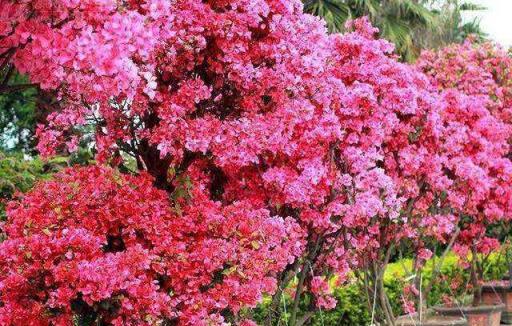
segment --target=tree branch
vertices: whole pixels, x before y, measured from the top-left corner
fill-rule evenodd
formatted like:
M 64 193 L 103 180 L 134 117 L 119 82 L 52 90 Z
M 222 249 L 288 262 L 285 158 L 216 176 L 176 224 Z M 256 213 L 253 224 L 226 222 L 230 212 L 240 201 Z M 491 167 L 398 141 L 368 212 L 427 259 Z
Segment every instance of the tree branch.
M 451 238 L 440 259 L 437 264 L 436 264 L 432 273 L 431 278 L 426 288 L 425 289 L 424 294 L 425 300 L 427 299 L 430 292 L 433 286 L 434 282 L 434 281 L 437 277 L 440 271 L 446 257 L 449 252 L 450 252 L 453 245 L 457 238 L 460 233 L 460 228 L 457 227 L 457 228 L 455 232 Z
M 37 86 L 37 84 L 34 84 L 30 83 L 28 84 L 8 85 L 4 86 L 0 86 L 0 94 L 6 93 L 10 93 L 18 91 L 22 91 L 27 89 L 32 88 Z

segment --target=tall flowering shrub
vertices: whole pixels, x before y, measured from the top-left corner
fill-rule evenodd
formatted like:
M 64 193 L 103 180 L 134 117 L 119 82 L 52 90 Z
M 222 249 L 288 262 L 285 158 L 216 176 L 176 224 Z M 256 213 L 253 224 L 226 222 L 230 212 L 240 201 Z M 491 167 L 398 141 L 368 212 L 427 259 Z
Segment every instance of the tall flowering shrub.
M 475 43 L 470 39 L 464 43 L 449 46 L 437 51 L 425 51 L 419 59 L 417 65 L 430 79 L 434 86 L 440 89 L 456 89 L 467 95 L 481 97 L 492 114 L 509 124 L 512 120 L 512 58 L 508 52 L 491 42 Z
M 413 197 L 410 216 L 418 227 L 410 230 L 415 233 L 416 241 L 406 242 L 407 247 L 415 249 L 415 260 L 414 267 L 417 277 L 410 293 L 415 294 L 415 300 L 419 300 L 420 282 L 419 278 L 424 263 L 442 243 L 446 249 L 434 270 L 435 275 L 423 289 L 423 297 L 427 298 L 445 256 L 449 250 L 466 248 L 472 251 L 488 254 L 498 242 L 485 237 L 488 226 L 499 221 L 510 219 L 512 213 L 510 200 L 512 192 L 510 182 L 512 175 L 512 163 L 507 156 L 509 149 L 508 140 L 511 133 L 510 126 L 492 115 L 482 100 L 477 97 L 465 95 L 453 90 L 443 90 L 441 94 L 443 101 L 436 130 L 440 141 L 434 146 L 436 161 L 427 161 L 427 165 L 436 162 L 437 174 L 426 173 L 427 179 L 421 179 L 418 193 Z M 417 301 L 417 308 L 423 304 Z M 466 258 L 467 250 L 462 254 Z M 476 271 L 473 276 L 476 282 Z
M 503 52 L 489 53 L 488 62 L 495 63 L 486 75 L 500 74 L 494 83 L 501 83 L 501 87 L 486 88 L 475 94 L 464 89 L 481 83 L 475 80 L 458 83 L 456 76 L 461 76 L 468 68 L 463 63 L 469 55 L 458 49 L 446 49 L 448 59 L 457 61 L 458 65 L 441 61 L 428 64 L 429 53 L 417 64 L 430 78 L 431 86 L 426 86 L 423 90 L 416 88 L 416 94 L 422 94 L 420 101 L 407 103 L 408 112 L 401 112 L 398 122 L 400 127 L 394 129 L 382 143 L 382 166 L 386 175 L 391 178 L 397 197 L 401 203 L 399 215 L 394 218 L 374 218 L 362 224 L 356 234 L 364 241 L 364 246 L 357 250 L 356 259 L 370 283 L 368 287 L 369 297 L 377 299 L 388 323 L 392 324 L 394 319 L 393 312 L 389 303 L 380 293 L 384 292 L 383 279 L 385 268 L 391 256 L 399 250 L 414 256 L 413 281 L 402 300 L 406 311 L 410 312 L 425 306 L 418 295 L 421 289 L 424 298 L 428 296 L 440 270 L 436 267 L 430 283 L 421 286 L 420 277 L 424 264 L 440 246 L 447 248 L 438 263 L 442 264 L 446 252 L 453 248 L 464 251 L 474 242 L 478 252 L 489 253 L 498 242 L 484 236 L 487 226 L 512 217 L 512 200 L 510 148 L 511 127 L 507 118 L 508 82 L 506 77 L 510 70 L 510 58 Z M 435 69 L 442 66 L 450 72 L 440 69 L 438 74 Z M 452 77 L 451 86 L 443 82 Z M 501 94 L 500 100 L 495 94 Z
M 482 184 L 478 187 L 474 184 L 479 194 L 473 194 L 475 198 L 485 198 L 485 202 L 469 202 L 469 215 L 478 215 L 478 211 L 485 214 L 492 222 L 499 218 L 509 216 L 512 207 L 511 194 L 506 184 L 510 181 L 509 162 L 512 158 L 512 57 L 505 51 L 498 46 L 490 42 L 481 44 L 474 43 L 470 40 L 463 44 L 450 46 L 436 52 L 425 52 L 417 63 L 418 67 L 428 75 L 433 85 L 440 90 L 446 90 L 454 95 L 457 91 L 465 95 L 467 99 L 473 103 L 472 108 L 457 110 L 450 108 L 446 109 L 446 114 L 453 130 L 459 129 L 453 136 L 453 141 L 447 145 L 458 144 L 455 148 L 463 149 L 466 156 L 474 160 L 484 168 L 489 177 L 480 181 Z M 461 189 L 460 193 L 469 193 L 468 189 Z M 477 179 L 477 175 L 473 173 L 473 180 Z M 477 158 L 476 153 L 481 154 Z
M 461 257 L 472 260 L 471 268 L 473 284 L 477 291 L 482 274 L 481 265 L 476 263 L 478 255 L 487 255 L 499 245 L 498 240 L 489 236 L 489 227 L 501 221 L 508 221 L 512 215 L 512 189 L 510 185 L 512 180 L 511 147 L 512 134 L 511 115 L 512 60 L 506 52 L 491 43 L 477 44 L 468 41 L 463 44 L 450 46 L 435 52 L 424 52 L 416 65 L 426 74 L 444 99 L 439 122 L 438 132 L 442 141 L 437 149 L 443 158 L 443 169 L 445 173 L 447 184 L 435 206 L 456 217 L 455 222 L 461 230 L 453 233 L 452 244 Z M 475 304 L 480 299 L 476 291 Z

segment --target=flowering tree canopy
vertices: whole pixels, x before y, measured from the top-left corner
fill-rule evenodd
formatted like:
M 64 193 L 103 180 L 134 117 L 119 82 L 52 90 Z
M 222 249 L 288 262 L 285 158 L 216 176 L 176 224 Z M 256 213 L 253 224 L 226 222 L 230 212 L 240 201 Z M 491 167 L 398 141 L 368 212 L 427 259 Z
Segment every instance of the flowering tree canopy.
M 452 101 L 446 111 L 450 124 L 449 128 L 453 130 L 451 138 L 444 143 L 455 152 L 462 151 L 463 157 L 452 163 L 453 168 L 465 175 L 464 182 L 459 185 L 459 191 L 454 195 L 460 198 L 459 208 L 464 207 L 464 213 L 472 217 L 466 223 L 458 243 L 458 249 L 464 257 L 472 247 L 479 252 L 488 253 L 498 242 L 486 237 L 485 233 L 487 226 L 504 218 L 510 218 L 512 213 L 512 193 L 510 185 L 512 181 L 512 58 L 502 49 L 491 42 L 480 44 L 468 40 L 464 44 L 447 47 L 437 52 L 426 51 L 417 64 L 430 78 L 433 85 L 441 91 L 447 90 L 451 93 L 458 91 L 466 96 L 472 104 L 466 108 L 457 109 Z
M 444 243 L 447 251 L 453 247 L 464 261 L 470 260 L 472 284 L 475 291 L 475 303 L 479 303 L 478 290 L 483 271 L 481 264 L 475 263 L 479 254 L 488 254 L 499 245 L 498 241 L 490 236 L 488 231 L 491 226 L 512 217 L 512 190 L 511 141 L 512 130 L 510 123 L 510 79 L 511 59 L 505 52 L 490 43 L 478 45 L 468 41 L 461 45 L 454 45 L 436 52 L 425 52 L 416 65 L 425 72 L 441 97 L 439 115 L 436 119 L 435 128 L 438 142 L 433 149 L 439 159 L 434 161 L 442 173 L 437 180 L 441 182 L 435 193 L 423 195 L 416 203 L 428 211 L 415 215 L 421 228 L 413 227 L 411 231 L 418 233 L 419 237 L 414 242 L 416 275 L 420 275 L 422 264 L 432 253 L 427 246 L 434 247 L 440 242 Z M 423 289 L 423 295 L 427 297 L 432 285 L 432 281 Z M 418 292 L 419 283 L 418 279 L 409 294 Z M 431 184 L 424 184 L 430 189 Z M 407 302 L 408 310 L 412 307 Z
M 115 1 L 111 0 L 1 1 L 0 40 L 1 55 L 43 88 L 58 91 L 60 107 L 48 117 L 49 123 L 39 127 L 39 150 L 46 155 L 64 147 L 73 152 L 81 138 L 92 132 L 98 161 L 122 167 L 130 157 L 136 163 L 140 176 L 123 175 L 107 167 L 72 169 L 39 186 L 20 202 L 11 205 L 5 230 L 9 239 L 2 244 L 3 261 L 0 269 L 1 315 L 7 323 L 20 324 L 18 319 L 67 324 L 74 315 L 92 311 L 101 321 L 122 324 L 153 324 L 168 319 L 183 325 L 241 323 L 240 309 L 254 306 L 265 293 L 273 295 L 272 306 L 278 305 L 284 287 L 298 274 L 298 281 L 290 321 L 295 326 L 299 299 L 312 293 L 312 306 L 331 309 L 335 303 L 328 293 L 327 278 L 336 273 L 341 281 L 349 268 L 365 266 L 369 261 L 385 261 L 391 244 L 404 237 L 416 237 L 419 225 L 434 235 L 433 224 L 449 234 L 453 214 L 439 211 L 432 214 L 429 209 L 445 196 L 455 209 L 498 215 L 504 210 L 507 179 L 495 173 L 509 173 L 503 142 L 509 129 L 477 102 L 456 91 L 440 94 L 417 69 L 397 62 L 391 44 L 374 38 L 375 30 L 365 19 L 349 22 L 349 33 L 328 35 L 322 21 L 303 13 L 299 0 L 179 0 Z M 410 216 L 426 216 L 421 224 Z M 21 307 L 33 307 L 28 317 Z
M 401 203 L 399 218 L 391 221 L 380 218 L 370 220 L 369 225 L 361 224 L 361 231 L 369 233 L 365 240 L 372 239 L 374 246 L 365 247 L 362 254 L 357 253 L 357 258 L 366 259 L 371 279 L 380 280 L 393 250 L 401 246 L 413 252 L 415 275 L 419 275 L 424 262 L 431 257 L 433 247 L 440 243 L 451 248 L 455 239 L 457 249 L 467 247 L 469 239 L 477 239 L 478 247 L 488 252 L 496 242 L 484 236 L 488 225 L 512 216 L 512 188 L 510 184 L 512 176 L 512 163 L 509 156 L 511 127 L 502 117 L 490 108 L 489 99 L 493 97 L 484 91 L 480 94 L 474 94 L 436 83 L 437 74 L 434 68 L 429 75 L 432 85 L 422 92 L 422 104 L 409 116 L 400 115 L 400 126 L 381 145 L 383 152 L 382 163 L 386 175 L 392 178 L 396 193 Z M 389 303 L 383 302 L 381 308 L 388 311 L 388 324 L 394 320 Z M 426 61 L 419 61 L 418 66 L 428 71 Z M 423 292 L 427 297 L 431 287 L 431 283 Z M 373 286 L 384 291 L 382 282 Z M 417 86 L 416 92 L 421 92 Z
M 508 123 L 512 121 L 512 57 L 504 50 L 492 42 L 475 43 L 470 39 L 463 44 L 450 46 L 437 51 L 425 51 L 416 65 L 427 74 L 434 86 L 440 89 L 456 89 L 467 95 L 482 97 L 491 112 L 502 120 Z

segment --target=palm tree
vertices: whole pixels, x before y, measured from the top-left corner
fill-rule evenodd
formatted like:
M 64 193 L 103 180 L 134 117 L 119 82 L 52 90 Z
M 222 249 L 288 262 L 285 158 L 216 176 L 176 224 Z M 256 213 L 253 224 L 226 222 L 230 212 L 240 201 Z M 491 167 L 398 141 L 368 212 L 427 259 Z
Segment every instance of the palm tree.
M 319 16 L 325 19 L 328 27 L 331 32 L 339 32 L 344 30 L 344 25 L 347 20 L 363 16 L 368 16 L 371 22 L 380 29 L 382 36 L 395 44 L 398 52 L 404 60 L 410 60 L 414 58 L 415 54 L 415 50 L 413 38 L 413 30 L 417 28 L 433 28 L 435 24 L 435 15 L 421 2 L 417 0 L 304 0 L 304 8 L 306 12 Z
M 464 13 L 468 12 L 485 10 L 486 8 L 482 6 L 468 2 L 462 2 L 458 0 L 444 0 L 442 6 L 443 4 L 444 9 L 438 10 L 437 14 L 442 28 L 441 27 L 442 32 L 440 35 L 443 45 L 449 43 L 458 43 L 462 42 L 470 35 L 475 36 L 477 40 L 484 40 L 487 36 L 487 34 L 483 32 L 480 26 L 480 19 L 476 17 L 466 22 L 463 18 Z
M 445 44 L 455 41 L 453 35 L 463 27 L 461 16 L 462 10 L 477 9 L 474 5 L 465 3 L 460 5 L 458 0 L 304 0 L 304 11 L 325 19 L 330 32 L 339 32 L 344 30 L 345 21 L 366 15 L 374 25 L 379 28 L 381 36 L 395 44 L 397 51 L 405 61 L 412 61 L 418 56 L 422 48 L 429 47 L 435 47 L 439 44 Z M 465 29 L 473 28 L 473 30 L 480 31 L 478 21 L 474 21 L 472 25 L 464 25 Z

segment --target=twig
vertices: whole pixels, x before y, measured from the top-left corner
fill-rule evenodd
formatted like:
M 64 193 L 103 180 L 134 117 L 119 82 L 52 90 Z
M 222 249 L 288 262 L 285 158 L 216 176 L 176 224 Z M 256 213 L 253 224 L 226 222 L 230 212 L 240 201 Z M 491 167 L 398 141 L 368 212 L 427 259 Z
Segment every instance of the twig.
M 457 227 L 457 228 L 451 239 L 438 262 L 435 266 L 433 271 L 431 275 L 431 278 L 424 292 L 424 297 L 427 298 L 433 286 L 434 282 L 438 275 L 440 271 L 445 259 L 447 255 L 451 250 L 452 247 L 457 238 L 460 233 L 460 228 Z

